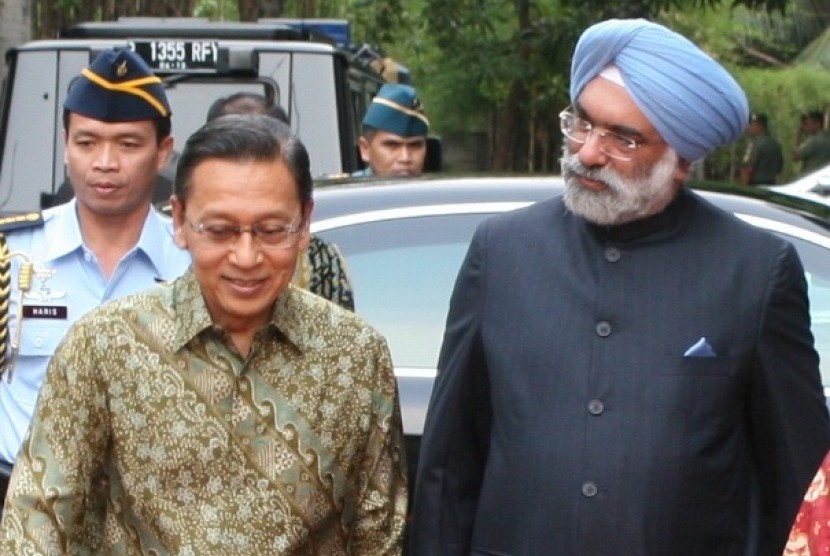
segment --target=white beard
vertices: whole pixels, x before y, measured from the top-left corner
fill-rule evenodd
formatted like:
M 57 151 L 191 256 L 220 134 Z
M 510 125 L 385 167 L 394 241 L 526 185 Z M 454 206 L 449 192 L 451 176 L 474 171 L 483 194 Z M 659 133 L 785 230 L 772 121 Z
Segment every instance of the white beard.
M 671 202 L 679 188 L 673 176 L 680 159 L 674 149 L 669 148 L 655 165 L 630 178 L 623 177 L 616 171 L 607 166 L 591 169 L 582 165 L 576 153 L 570 153 L 565 144 L 561 161 L 562 174 L 565 181 L 564 202 L 569 210 L 591 222 L 601 225 L 618 225 L 642 219 L 660 212 Z M 595 191 L 582 186 L 579 182 L 580 176 L 599 181 L 607 185 L 607 190 Z

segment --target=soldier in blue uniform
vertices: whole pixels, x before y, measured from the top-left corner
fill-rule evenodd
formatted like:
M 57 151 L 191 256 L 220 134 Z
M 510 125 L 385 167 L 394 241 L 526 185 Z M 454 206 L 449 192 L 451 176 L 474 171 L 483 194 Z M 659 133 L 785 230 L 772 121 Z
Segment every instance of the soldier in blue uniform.
M 360 155 L 367 168 L 354 174 L 356 176 L 418 176 L 423 172 L 427 151 L 427 135 L 429 131 L 429 122 L 424 114 L 422 105 L 414 88 L 408 85 L 398 84 L 385 84 L 374 98 L 362 121 L 362 132 L 359 142 Z
M 32 416 L 38 392 L 52 354 L 71 324 L 100 303 L 147 288 L 158 281 L 173 279 L 183 273 L 190 264 L 190 255 L 173 244 L 171 221 L 150 206 L 157 173 L 164 167 L 173 145 L 170 108 L 160 81 L 138 55 L 128 50 L 107 50 L 100 54 L 73 83 L 64 104 L 65 160 L 75 199 L 35 215 L 13 218 L 0 224 L 5 237 L 6 256 L 0 259 L 9 263 L 5 277 L 12 287 L 5 301 L 7 310 L 2 312 L 6 337 L 0 389 L 0 468 L 0 501 L 4 497 L 8 476 Z

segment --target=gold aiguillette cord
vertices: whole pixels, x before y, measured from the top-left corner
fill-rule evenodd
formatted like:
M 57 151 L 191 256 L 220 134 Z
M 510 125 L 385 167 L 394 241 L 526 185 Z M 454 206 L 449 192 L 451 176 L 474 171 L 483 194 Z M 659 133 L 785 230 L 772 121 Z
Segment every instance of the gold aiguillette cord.
M 0 233 L 0 377 L 5 375 L 8 383 L 12 381 L 15 360 L 19 349 L 23 315 L 23 301 L 25 293 L 31 289 L 34 267 L 27 255 L 19 252 L 10 253 L 5 237 Z M 11 261 L 15 256 L 23 259 L 18 274 L 18 295 L 16 311 L 16 323 L 15 332 L 11 339 L 9 351 L 9 335 L 8 322 L 11 287 Z

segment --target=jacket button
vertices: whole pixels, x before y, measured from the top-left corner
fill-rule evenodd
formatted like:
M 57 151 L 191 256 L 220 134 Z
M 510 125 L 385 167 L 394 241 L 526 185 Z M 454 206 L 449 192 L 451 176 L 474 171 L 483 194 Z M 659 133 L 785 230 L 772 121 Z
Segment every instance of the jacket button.
M 613 263 L 619 261 L 621 257 L 621 251 L 616 247 L 611 247 L 605 248 L 605 256 L 606 260 Z
M 598 492 L 598 488 L 596 484 L 592 481 L 587 481 L 583 483 L 581 490 L 584 496 L 589 497 L 594 497 Z
M 610 335 L 612 330 L 610 323 L 606 321 L 601 321 L 596 324 L 596 330 L 597 334 L 601 337 L 606 337 Z
M 594 399 L 588 402 L 588 411 L 593 415 L 599 415 L 603 413 L 604 409 L 604 405 L 602 401 L 598 399 Z

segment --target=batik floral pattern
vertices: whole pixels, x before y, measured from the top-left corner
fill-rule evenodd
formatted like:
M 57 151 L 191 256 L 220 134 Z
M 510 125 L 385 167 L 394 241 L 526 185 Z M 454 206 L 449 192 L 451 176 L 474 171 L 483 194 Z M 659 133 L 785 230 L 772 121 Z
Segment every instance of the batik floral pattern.
M 784 552 L 784 556 L 813 556 L 830 554 L 830 489 L 827 481 L 830 474 L 830 453 L 828 453 L 810 485 L 807 491 L 792 528 Z
M 375 555 L 400 553 L 406 508 L 405 462 L 399 403 L 389 353 L 384 339 L 357 317 L 291 285 L 277 302 L 271 324 L 258 332 L 248 358 L 241 357 L 223 331 L 213 326 L 194 277 L 189 273 L 172 284 L 110 303 L 78 322 L 61 345 L 49 369 L 33 424 L 14 471 L 0 537 L 0 554 L 186 554 Z

